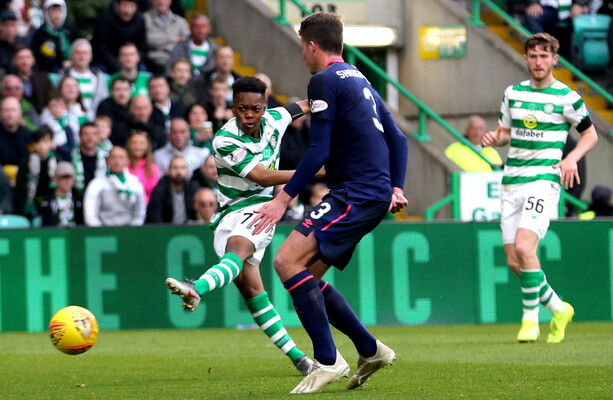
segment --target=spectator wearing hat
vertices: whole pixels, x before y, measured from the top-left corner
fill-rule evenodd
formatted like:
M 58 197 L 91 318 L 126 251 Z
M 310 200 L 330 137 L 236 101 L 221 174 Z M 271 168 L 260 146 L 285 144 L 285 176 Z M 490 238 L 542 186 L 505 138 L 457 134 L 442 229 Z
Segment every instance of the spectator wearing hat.
M 14 11 L 10 9 L 5 9 L 0 12 L 0 67 L 3 73 L 6 73 L 11 64 L 16 45 L 21 43 L 25 43 L 24 39 L 18 36 L 18 18 Z
M 70 162 L 60 161 L 57 165 L 53 179 L 55 189 L 49 191 L 37 205 L 38 214 L 42 217 L 42 226 L 57 227 L 68 227 L 83 224 L 83 206 L 81 194 L 74 188 L 75 178 L 75 171 L 73 166 Z
M 32 39 L 32 47 L 38 68 L 44 71 L 55 73 L 66 67 L 70 66 L 71 43 L 81 36 L 77 28 L 66 23 L 66 4 L 64 0 L 45 0 L 43 12 L 45 23 L 34 32 Z
M 116 72 L 120 69 L 120 63 L 118 59 L 119 49 L 122 45 L 129 42 L 134 44 L 137 48 L 142 60 L 145 60 L 147 47 L 146 40 L 146 35 L 145 22 L 142 14 L 138 11 L 137 0 L 119 0 L 115 2 L 112 2 L 108 10 L 101 14 L 97 20 L 92 39 L 94 63 L 101 68 L 108 74 L 112 74 Z

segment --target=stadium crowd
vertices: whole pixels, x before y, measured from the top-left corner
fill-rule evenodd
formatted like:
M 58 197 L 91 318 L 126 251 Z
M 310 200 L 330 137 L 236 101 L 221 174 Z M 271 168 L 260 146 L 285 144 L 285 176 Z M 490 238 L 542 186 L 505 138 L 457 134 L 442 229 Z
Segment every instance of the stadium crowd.
M 72 226 L 83 223 L 89 226 L 141 225 L 147 223 L 208 223 L 217 205 L 211 199 L 218 190 L 217 175 L 211 142 L 216 132 L 231 118 L 232 83 L 241 76 L 234 71 L 234 51 L 229 45 L 221 46 L 209 39 L 211 25 L 206 15 L 194 14 L 188 23 L 181 0 L 43 0 L 0 1 L 0 162 L 1 166 L 0 214 L 15 214 L 27 217 L 34 226 Z M 308 146 L 308 122 L 301 121 L 295 128 L 301 137 L 288 143 L 290 157 L 302 155 Z M 267 93 L 270 108 L 282 105 Z M 264 74 L 257 75 L 271 88 L 270 78 Z M 309 191 L 302 197 L 308 205 Z M 292 158 L 284 157 L 283 164 Z

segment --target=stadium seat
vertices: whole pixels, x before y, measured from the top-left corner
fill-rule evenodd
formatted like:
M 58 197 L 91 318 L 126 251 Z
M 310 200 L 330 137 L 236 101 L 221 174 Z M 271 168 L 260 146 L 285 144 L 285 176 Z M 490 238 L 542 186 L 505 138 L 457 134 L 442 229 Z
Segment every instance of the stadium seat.
M 31 226 L 29 221 L 26 217 L 22 216 L 14 215 L 0 215 L 0 229 L 23 228 L 30 228 Z
M 609 62 L 610 58 L 607 41 L 607 37 L 611 16 L 603 14 L 589 14 L 576 17 L 573 20 L 573 62 L 580 70 L 603 70 Z

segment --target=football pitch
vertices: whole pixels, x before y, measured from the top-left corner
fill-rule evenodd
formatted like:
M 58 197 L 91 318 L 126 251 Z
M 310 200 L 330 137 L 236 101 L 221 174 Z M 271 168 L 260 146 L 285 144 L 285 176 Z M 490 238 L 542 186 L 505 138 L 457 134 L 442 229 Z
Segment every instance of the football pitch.
M 77 356 L 66 355 L 53 348 L 46 333 L 0 333 L 0 399 L 275 399 L 296 398 L 288 393 L 303 378 L 281 352 L 258 330 L 205 329 L 185 330 L 102 331 L 96 345 L 87 353 Z M 573 323 L 568 328 L 566 341 L 558 345 L 545 344 L 548 325 L 541 324 L 541 340 L 532 344 L 517 344 L 514 339 L 518 325 L 425 326 L 407 327 L 373 327 L 372 332 L 396 351 L 397 359 L 392 367 L 377 373 L 365 387 L 351 391 L 345 389 L 346 380 L 328 385 L 320 395 L 300 395 L 306 398 L 347 399 L 613 399 L 613 323 Z M 338 332 L 334 332 L 340 350 L 354 371 L 357 357 L 353 344 Z M 290 333 L 302 349 L 311 354 L 310 340 L 301 329 L 289 329 Z

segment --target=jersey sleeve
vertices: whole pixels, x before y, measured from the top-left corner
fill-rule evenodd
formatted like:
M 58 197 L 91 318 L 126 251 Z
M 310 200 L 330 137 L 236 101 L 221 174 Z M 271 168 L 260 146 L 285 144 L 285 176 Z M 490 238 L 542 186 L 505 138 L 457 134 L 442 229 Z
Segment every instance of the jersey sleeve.
M 253 169 L 258 163 L 257 158 L 251 152 L 234 141 L 224 138 L 218 137 L 213 142 L 215 157 L 219 167 L 230 169 L 239 176 L 245 178 Z
M 509 104 L 509 93 L 512 89 L 512 86 L 508 86 L 504 93 L 501 104 L 499 119 L 498 124 L 504 128 L 509 129 L 511 128 L 511 123 L 512 123 Z
M 308 96 L 312 120 L 321 119 L 330 120 L 334 121 L 336 118 L 336 102 L 334 85 L 339 83 L 333 80 L 324 72 L 312 76 L 308 86 Z
M 589 116 L 589 112 L 583 100 L 577 92 L 573 91 L 568 94 L 568 101 L 564 108 L 564 116 L 566 120 L 570 122 L 573 127 L 577 128 L 579 124 L 583 121 Z
M 267 110 L 267 113 L 272 120 L 275 127 L 279 133 L 279 140 L 281 140 L 284 135 L 287 128 L 293 120 L 292 114 L 284 107 L 280 107 L 274 108 Z

